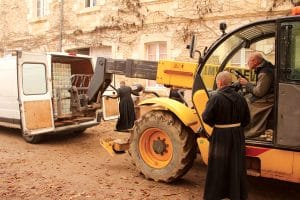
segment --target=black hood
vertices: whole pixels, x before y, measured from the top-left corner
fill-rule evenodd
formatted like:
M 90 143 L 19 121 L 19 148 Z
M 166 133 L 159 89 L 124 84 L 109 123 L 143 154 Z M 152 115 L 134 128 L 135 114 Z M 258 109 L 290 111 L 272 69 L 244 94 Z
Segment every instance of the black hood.
M 219 91 L 218 89 L 218 93 L 222 95 L 229 100 L 234 103 L 239 99 L 238 93 L 234 91 L 236 90 L 233 87 L 229 86 L 226 87 L 222 88 Z

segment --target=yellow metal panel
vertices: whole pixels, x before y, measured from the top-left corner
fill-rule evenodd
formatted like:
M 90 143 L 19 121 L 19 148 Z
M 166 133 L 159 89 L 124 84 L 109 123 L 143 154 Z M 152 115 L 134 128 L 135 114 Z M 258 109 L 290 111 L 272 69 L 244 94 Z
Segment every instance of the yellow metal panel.
M 258 156 L 260 158 L 261 162 L 261 173 L 263 177 L 265 173 L 266 174 L 270 174 L 265 177 L 270 177 L 269 175 L 280 176 L 280 174 L 292 174 L 293 172 L 293 153 L 292 151 L 288 151 L 275 149 L 271 149 L 263 153 Z
M 293 174 L 294 178 L 298 181 L 294 181 L 300 183 L 300 152 L 294 152 L 294 156 L 293 169 Z
M 195 74 L 198 64 L 196 63 L 176 61 L 165 60 L 161 60 L 158 64 L 157 75 L 156 79 L 157 83 L 166 85 L 170 85 L 183 88 L 192 88 Z M 201 74 L 204 83 L 212 89 L 215 79 L 215 77 L 218 71 L 219 65 L 206 65 L 203 70 Z M 225 70 L 231 71 L 236 69 L 246 76 L 249 80 L 254 81 L 255 75 L 254 77 L 253 72 L 248 69 L 239 67 L 233 67 L 228 65 Z M 234 81 L 236 79 L 233 74 Z
M 148 99 L 140 103 L 139 105 L 154 104 L 161 106 L 169 110 L 175 114 L 186 126 L 192 126 L 198 123 L 198 119 L 196 114 L 195 116 L 195 113 L 196 111 L 175 100 L 164 97 L 157 97 L 159 98 L 154 98 Z
M 200 150 L 202 159 L 203 161 L 206 165 L 208 164 L 208 160 L 209 146 L 209 140 L 208 142 L 207 138 L 199 137 L 201 138 L 197 138 L 197 143 Z
M 178 87 L 186 88 L 190 88 L 191 90 L 193 83 L 194 79 L 194 75 L 197 68 L 197 63 L 185 62 L 163 60 L 160 60 L 158 64 L 157 75 L 156 79 L 157 83 L 166 85 L 170 85 Z
M 208 101 L 208 97 L 205 91 L 203 90 L 199 90 L 195 92 L 193 96 L 193 101 L 196 108 L 200 116 L 201 123 L 203 126 L 206 132 L 210 135 L 212 134 L 213 128 L 208 125 L 207 124 L 203 122 L 202 118 L 202 114 L 205 109 L 207 101 Z
M 214 129 L 202 121 L 202 114 L 205 109 L 207 101 L 208 101 L 208 97 L 205 91 L 203 90 L 199 90 L 195 92 L 193 96 L 193 101 L 196 108 L 200 116 L 201 124 L 204 128 L 206 132 L 210 135 Z M 209 144 L 209 140 L 208 142 L 207 138 L 198 138 L 197 141 L 197 143 L 201 153 L 201 156 L 205 164 L 209 163 L 208 162 Z

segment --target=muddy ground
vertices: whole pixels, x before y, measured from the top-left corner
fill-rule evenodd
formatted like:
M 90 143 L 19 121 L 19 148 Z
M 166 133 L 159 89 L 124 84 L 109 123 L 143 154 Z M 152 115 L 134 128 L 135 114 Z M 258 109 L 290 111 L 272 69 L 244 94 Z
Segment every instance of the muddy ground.
M 132 199 L 168 199 L 177 200 L 202 199 L 203 191 L 205 180 L 206 166 L 202 163 L 199 154 L 195 162 L 193 167 L 179 182 L 172 184 L 167 184 L 154 182 L 146 179 L 135 169 L 128 154 L 117 155 L 113 157 L 100 146 L 100 139 L 112 137 L 112 138 L 125 137 L 127 134 L 114 132 L 114 122 L 105 122 L 100 125 L 86 130 L 84 134 L 80 135 L 63 135 L 47 136 L 41 144 L 35 145 L 26 143 L 19 134 L 19 131 L 0 128 L 0 199 L 30 199 L 34 200 L 53 199 Z M 300 199 L 300 184 L 291 183 L 268 179 L 248 177 L 249 186 L 249 199 L 257 200 L 264 199 L 274 200 L 285 199 L 289 200 Z

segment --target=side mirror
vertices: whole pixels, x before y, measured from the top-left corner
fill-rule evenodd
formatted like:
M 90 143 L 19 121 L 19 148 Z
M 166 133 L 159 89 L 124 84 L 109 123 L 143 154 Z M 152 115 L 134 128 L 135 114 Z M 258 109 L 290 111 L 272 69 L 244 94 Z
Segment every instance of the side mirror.
M 227 24 L 225 22 L 221 22 L 219 26 L 220 29 L 222 33 L 222 36 L 226 34 L 225 30 L 227 29 Z
M 189 45 L 188 44 L 186 48 L 190 50 L 189 51 L 190 58 L 194 58 L 194 54 L 195 52 L 194 47 L 195 49 L 196 38 L 194 34 L 192 37 L 191 43 Z

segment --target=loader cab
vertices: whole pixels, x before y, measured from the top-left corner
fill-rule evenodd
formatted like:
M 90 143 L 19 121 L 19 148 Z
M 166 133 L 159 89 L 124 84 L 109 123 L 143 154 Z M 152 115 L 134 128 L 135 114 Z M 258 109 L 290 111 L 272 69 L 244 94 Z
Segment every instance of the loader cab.
M 249 70 L 246 64 L 248 56 L 253 52 L 259 52 L 269 61 L 275 66 L 274 89 L 275 87 L 275 101 L 274 106 L 268 120 L 268 126 L 264 134 L 255 138 L 247 139 L 247 144 L 254 144 L 260 146 L 272 146 L 276 148 L 295 149 L 300 151 L 300 126 L 299 122 L 300 116 L 300 109 L 297 103 L 300 99 L 300 54 L 296 52 L 300 50 L 300 17 L 295 16 L 261 21 L 247 25 L 224 35 L 213 44 L 202 56 L 199 60 L 199 66 L 193 87 L 193 95 L 199 90 L 205 90 L 208 97 L 212 91 L 216 90 L 215 78 L 218 73 L 224 70 L 232 71 L 235 70 L 239 71 L 247 77 L 249 81 L 256 82 L 256 77 L 254 72 Z M 201 114 L 197 109 L 199 117 Z

